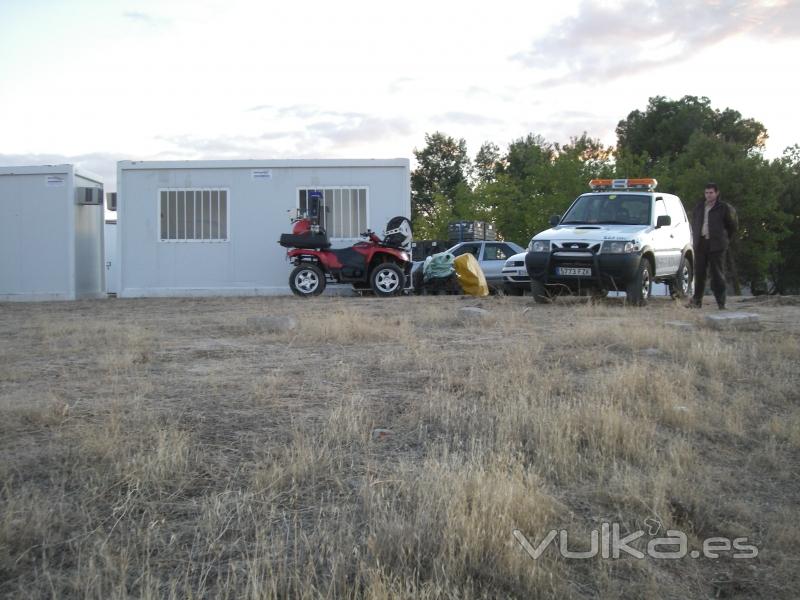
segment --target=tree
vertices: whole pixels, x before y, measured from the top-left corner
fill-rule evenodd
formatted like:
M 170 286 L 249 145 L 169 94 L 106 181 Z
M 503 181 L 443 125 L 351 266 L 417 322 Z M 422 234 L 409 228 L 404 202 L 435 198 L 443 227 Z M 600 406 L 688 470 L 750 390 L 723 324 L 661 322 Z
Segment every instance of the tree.
M 496 180 L 498 172 L 502 170 L 502 165 L 499 147 L 492 142 L 483 142 L 481 147 L 476 155 L 474 163 L 474 174 L 476 181 L 476 185 L 490 183 Z
M 753 119 L 743 119 L 739 112 L 728 108 L 722 111 L 712 108 L 708 97 L 685 96 L 679 100 L 669 100 L 661 95 L 650 98 L 645 111 L 635 110 L 619 123 L 616 130 L 618 140 L 617 154 L 635 156 L 647 154 L 650 165 L 665 159 L 672 160 L 684 152 L 693 134 L 699 132 L 732 144 L 747 153 L 761 150 L 768 135 L 764 125 Z
M 779 204 L 782 210 L 787 216 L 786 226 L 789 234 L 781 240 L 778 245 L 780 260 L 774 267 L 771 276 L 777 293 L 783 294 L 800 291 L 800 145 L 797 144 L 785 150 L 781 158 L 776 160 L 773 164 L 783 184 L 781 193 L 779 197 Z
M 536 173 L 551 162 L 555 155 L 556 149 L 552 144 L 548 142 L 540 135 L 529 134 L 524 138 L 520 138 L 511 142 L 504 158 L 502 171 L 518 181 L 522 181 Z
M 435 210 L 441 212 L 441 205 L 437 209 L 435 197 L 438 194 L 448 201 L 453 202 L 456 189 L 460 184 L 467 185 L 471 169 L 470 161 L 467 152 L 466 142 L 463 138 L 457 140 L 440 132 L 425 135 L 426 146 L 421 150 L 414 149 L 414 154 L 417 161 L 417 167 L 411 175 L 412 218 L 417 221 L 432 217 Z

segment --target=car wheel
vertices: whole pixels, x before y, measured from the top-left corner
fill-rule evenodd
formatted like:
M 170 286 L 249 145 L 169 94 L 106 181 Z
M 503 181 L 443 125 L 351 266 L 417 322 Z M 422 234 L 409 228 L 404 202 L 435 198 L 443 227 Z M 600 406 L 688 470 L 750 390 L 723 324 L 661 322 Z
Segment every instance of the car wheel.
M 541 304 L 547 304 L 552 302 L 552 298 L 544 283 L 535 279 L 531 279 L 531 291 L 535 302 Z
M 377 296 L 385 297 L 397 295 L 402 292 L 404 278 L 402 270 L 396 264 L 387 262 L 379 265 L 374 268 L 370 276 L 371 287 Z
M 296 295 L 302 297 L 307 297 L 316 296 L 322 293 L 326 286 L 325 276 L 320 268 L 314 264 L 310 263 L 303 263 L 294 268 L 290 275 L 289 281 L 292 292 Z
M 670 292 L 672 297 L 681 299 L 691 296 L 693 287 L 693 264 L 690 258 L 684 256 L 681 260 L 679 268 L 674 281 L 670 282 Z
M 627 302 L 635 306 L 645 306 L 649 300 L 652 290 L 652 267 L 649 259 L 646 258 L 641 261 L 635 277 L 630 281 L 626 287 Z

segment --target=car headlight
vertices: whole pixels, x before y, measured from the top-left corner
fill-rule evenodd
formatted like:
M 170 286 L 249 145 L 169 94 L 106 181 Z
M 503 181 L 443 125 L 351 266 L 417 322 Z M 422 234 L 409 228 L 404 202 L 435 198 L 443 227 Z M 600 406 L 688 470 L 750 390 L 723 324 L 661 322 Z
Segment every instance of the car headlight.
M 602 247 L 602 253 L 616 253 L 616 254 L 637 252 L 640 246 L 636 243 L 631 241 L 604 241 Z
M 532 252 L 550 252 L 550 241 L 544 240 L 532 240 L 529 245 L 528 250 Z

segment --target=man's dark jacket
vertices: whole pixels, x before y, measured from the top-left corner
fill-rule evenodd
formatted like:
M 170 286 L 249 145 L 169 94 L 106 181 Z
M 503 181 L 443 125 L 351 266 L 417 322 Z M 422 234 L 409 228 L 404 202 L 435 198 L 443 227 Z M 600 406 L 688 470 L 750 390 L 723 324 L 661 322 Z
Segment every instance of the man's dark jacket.
M 709 252 L 726 251 L 737 230 L 738 224 L 735 210 L 732 206 L 718 198 L 713 208 L 710 209 L 708 218 L 709 238 Z M 705 210 L 705 200 L 701 200 L 694 208 L 691 221 L 692 227 L 693 242 L 696 248 L 700 242 Z

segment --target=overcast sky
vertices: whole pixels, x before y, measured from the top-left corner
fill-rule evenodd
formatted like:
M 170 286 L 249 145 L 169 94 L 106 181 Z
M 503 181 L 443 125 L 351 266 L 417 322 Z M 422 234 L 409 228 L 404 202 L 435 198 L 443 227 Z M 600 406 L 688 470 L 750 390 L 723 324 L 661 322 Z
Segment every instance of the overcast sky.
M 398 3 L 352 0 L 333 2 L 246 2 L 238 0 L 151 1 L 47 0 L 0 0 L 0 165 L 73 162 L 102 175 L 113 190 L 117 159 L 338 158 L 413 158 L 413 149 L 424 146 L 424 133 L 438 130 L 467 140 L 472 156 L 486 139 L 501 146 L 532 131 L 558 143 L 585 132 L 613 145 L 615 124 L 634 109 L 644 109 L 650 96 L 709 96 L 715 109 L 730 107 L 765 124 L 770 135 L 765 155 L 779 156 L 785 147 L 799 142 L 800 0 L 603 2 L 563 0 L 558 3 L 410 0 Z

